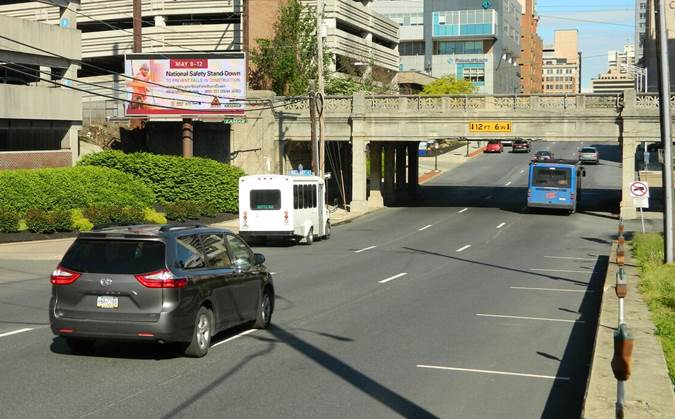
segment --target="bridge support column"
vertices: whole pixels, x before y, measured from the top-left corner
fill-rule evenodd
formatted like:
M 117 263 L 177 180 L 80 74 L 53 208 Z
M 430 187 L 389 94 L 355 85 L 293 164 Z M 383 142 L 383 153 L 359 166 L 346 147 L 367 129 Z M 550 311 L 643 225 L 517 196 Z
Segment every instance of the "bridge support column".
M 382 192 L 382 153 L 383 147 L 381 142 L 370 142 L 370 176 L 369 180 L 370 190 L 370 195 L 368 198 L 368 208 L 380 208 L 384 206 L 384 202 Z
M 634 205 L 630 192 L 629 183 L 635 180 L 635 157 L 636 149 L 638 144 L 631 138 L 624 137 L 621 149 L 622 161 L 622 174 L 621 185 L 622 191 L 620 209 L 620 217 L 625 220 L 633 219 L 637 218 L 637 210 Z
M 366 141 L 361 138 L 353 137 L 352 140 L 352 200 L 350 204 L 350 212 L 362 213 L 367 211 L 368 207 L 367 198 L 366 154 Z
M 408 193 L 410 197 L 414 197 L 417 193 L 419 177 L 419 165 L 418 146 L 418 142 L 410 142 L 407 144 L 408 158 Z
M 407 147 L 405 143 L 397 143 L 396 146 L 396 192 L 404 190 L 406 183 L 406 178 L 407 156 L 406 158 Z
M 392 203 L 394 196 L 394 182 L 395 152 L 394 143 L 388 142 L 384 144 L 384 171 L 383 194 L 385 205 L 389 205 Z

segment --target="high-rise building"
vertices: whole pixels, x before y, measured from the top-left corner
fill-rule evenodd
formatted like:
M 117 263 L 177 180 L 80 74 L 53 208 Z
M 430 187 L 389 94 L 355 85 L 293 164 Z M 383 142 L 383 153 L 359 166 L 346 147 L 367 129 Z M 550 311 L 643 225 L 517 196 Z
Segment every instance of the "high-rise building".
M 623 52 L 611 50 L 612 51 L 608 51 L 608 69 L 616 69 L 622 72 L 626 72 L 629 70 L 627 68 L 635 65 L 636 56 L 635 55 L 635 45 L 629 44 L 624 46 Z
M 425 0 L 420 3 L 400 0 L 379 0 L 374 3 L 374 9 L 400 24 L 400 42 L 399 47 L 401 71 L 421 71 L 434 77 L 449 75 L 472 82 L 478 93 L 516 93 L 520 91 L 519 69 L 517 60 L 520 55 L 521 7 L 517 0 L 486 1 L 466 0 Z
M 636 64 L 643 67 L 644 59 L 644 50 L 647 34 L 648 0 L 636 0 L 635 17 L 635 46 Z
M 581 52 L 578 51 L 578 30 L 556 30 L 554 36 L 554 44 L 549 46 L 545 46 L 543 50 L 543 92 L 546 94 L 576 94 L 581 92 Z
M 647 90 L 651 92 L 658 92 L 658 75 L 657 60 L 656 37 L 657 32 L 655 18 L 655 0 L 647 0 L 645 41 L 643 53 L 643 67 L 646 67 L 647 79 Z M 675 15 L 669 5 L 673 3 L 668 2 L 665 4 L 666 12 L 666 33 L 668 38 L 664 43 L 668 48 L 669 66 L 670 72 L 669 76 L 670 80 L 670 87 L 671 91 L 675 91 L 675 46 Z
M 535 12 L 536 0 L 519 0 L 522 9 L 521 24 L 521 54 L 519 59 L 521 87 L 520 92 L 526 94 L 542 92 L 543 43 L 537 32 L 539 18 Z

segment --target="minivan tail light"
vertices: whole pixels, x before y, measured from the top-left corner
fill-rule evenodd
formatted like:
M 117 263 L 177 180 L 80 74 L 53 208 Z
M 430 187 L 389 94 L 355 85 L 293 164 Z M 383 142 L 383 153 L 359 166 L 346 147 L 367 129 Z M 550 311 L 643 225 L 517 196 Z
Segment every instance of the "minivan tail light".
M 68 285 L 74 283 L 82 274 L 69 270 L 58 265 L 51 275 L 50 281 L 54 285 Z
M 148 288 L 185 288 L 187 284 L 187 278 L 177 278 L 167 268 L 159 271 L 143 274 L 135 275 L 135 278 L 144 286 Z

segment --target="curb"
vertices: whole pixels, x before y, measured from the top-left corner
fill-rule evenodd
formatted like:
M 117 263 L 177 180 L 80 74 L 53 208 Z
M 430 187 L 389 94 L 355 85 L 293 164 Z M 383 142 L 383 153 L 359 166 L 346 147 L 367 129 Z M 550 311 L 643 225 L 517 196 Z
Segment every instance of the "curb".
M 675 417 L 675 400 L 661 344 L 655 336 L 655 327 L 651 320 L 651 315 L 638 289 L 639 277 L 630 247 L 626 245 L 624 268 L 628 277 L 628 294 L 625 300 L 625 320 L 635 338 L 635 349 L 633 353 L 633 374 L 626 384 L 625 417 L 656 418 Z M 615 419 L 616 382 L 610 366 L 613 353 L 613 334 L 618 322 L 618 299 L 614 292 L 615 275 L 618 270 L 616 259 L 617 242 L 613 240 L 605 279 L 602 284 L 602 295 L 591 363 L 582 413 L 584 419 Z
M 470 152 L 468 157 L 470 158 L 475 156 L 484 152 L 485 147 L 483 146 L 478 149 L 471 152 Z

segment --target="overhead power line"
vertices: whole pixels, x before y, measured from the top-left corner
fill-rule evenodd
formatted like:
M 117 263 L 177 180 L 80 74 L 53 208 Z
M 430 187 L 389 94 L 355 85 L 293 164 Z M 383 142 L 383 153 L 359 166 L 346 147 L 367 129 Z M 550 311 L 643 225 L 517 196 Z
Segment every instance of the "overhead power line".
M 36 78 L 41 81 L 47 82 L 61 87 L 85 93 L 118 101 L 122 101 L 127 103 L 144 104 L 143 102 L 136 101 L 91 91 L 62 83 L 41 77 L 35 77 L 34 73 L 25 72 L 14 68 L 10 65 L 0 63 L 0 66 L 8 70 L 30 77 Z M 256 111 L 276 109 L 277 108 L 286 106 L 290 104 L 306 100 L 306 97 L 289 97 L 283 99 L 284 103 L 269 106 L 245 109 L 245 111 Z M 165 105 L 152 105 L 153 107 L 165 109 L 185 111 L 186 114 L 197 114 L 201 113 L 218 115 L 220 113 L 171 106 Z
M 168 86 L 160 83 L 139 79 L 135 77 L 127 75 L 123 73 L 118 73 L 109 69 L 88 63 L 82 60 L 72 59 L 64 56 L 17 40 L 0 34 L 0 38 L 13 42 L 19 45 L 33 49 L 52 56 L 68 60 L 79 64 L 83 66 L 99 70 L 112 75 L 116 75 L 123 78 L 131 80 L 144 82 L 148 84 L 160 87 L 175 89 L 175 90 L 202 96 L 213 98 L 215 95 L 208 95 L 204 93 L 181 88 L 180 87 Z M 220 100 L 224 100 L 250 102 L 269 102 L 269 100 L 261 99 L 250 99 L 231 97 L 215 96 Z

